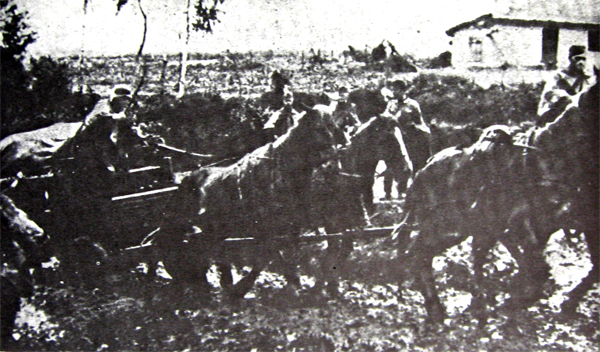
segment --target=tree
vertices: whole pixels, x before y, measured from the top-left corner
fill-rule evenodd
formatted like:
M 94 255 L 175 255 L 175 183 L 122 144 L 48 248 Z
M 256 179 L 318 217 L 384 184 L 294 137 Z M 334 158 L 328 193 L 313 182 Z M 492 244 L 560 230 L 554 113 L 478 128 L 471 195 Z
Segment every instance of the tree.
M 185 38 L 182 45 L 180 65 L 180 76 L 178 82 L 178 91 L 177 96 L 181 98 L 185 93 L 188 53 L 190 36 L 192 31 L 201 31 L 207 33 L 212 33 L 212 29 L 215 22 L 218 22 L 218 15 L 220 11 L 218 8 L 226 0 L 186 0 L 186 8 L 185 12 L 186 22 Z M 142 6 L 142 0 L 137 0 L 138 7 L 144 19 L 143 37 L 136 57 L 136 61 L 143 57 L 143 49 L 145 44 L 147 31 L 147 16 Z M 130 0 L 118 0 L 116 4 L 117 8 L 117 14 Z M 143 74 L 136 89 L 137 92 L 143 83 L 144 79 Z M 91 0 L 84 0 L 83 7 L 85 12 L 87 7 Z M 144 72 L 147 70 L 142 68 Z
M 185 38 L 181 52 L 180 71 L 177 87 L 177 97 L 180 98 L 184 96 L 187 83 L 186 77 L 187 71 L 187 66 L 189 42 L 192 30 L 197 31 L 202 31 L 206 33 L 212 33 L 212 27 L 214 22 L 218 22 L 218 6 L 224 3 L 224 0 L 194 0 L 195 4 L 191 0 L 187 0 L 187 4 L 185 12 L 186 18 L 186 29 Z M 193 12 L 195 16 L 195 21 L 193 21 L 194 16 L 189 13 Z
M 2 137 L 14 132 L 18 122 L 31 116 L 32 112 L 30 101 L 30 95 L 27 88 L 29 84 L 29 77 L 22 62 L 24 58 L 27 47 L 36 40 L 35 34 L 26 23 L 27 12 L 21 12 L 12 0 L 0 0 L 0 20 L 2 37 L 1 56 L 1 98 L 0 105 L 1 115 Z

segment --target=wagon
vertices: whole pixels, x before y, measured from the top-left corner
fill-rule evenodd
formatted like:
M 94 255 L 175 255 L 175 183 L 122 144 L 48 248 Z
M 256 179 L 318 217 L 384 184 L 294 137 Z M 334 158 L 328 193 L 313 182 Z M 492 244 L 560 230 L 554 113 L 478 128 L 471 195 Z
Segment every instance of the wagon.
M 150 246 L 152 235 L 161 225 L 162 215 L 170 200 L 177 190 L 179 181 L 187 172 L 173 172 L 172 156 L 155 159 L 155 164 L 129 170 L 115 175 L 104 185 L 95 185 L 97 189 L 93 196 L 81 192 L 82 188 L 76 187 L 80 175 L 72 171 L 49 170 L 46 174 L 27 177 L 2 179 L 3 191 L 12 199 L 40 225 L 55 237 L 59 236 L 58 243 L 86 236 L 102 245 L 109 255 L 124 252 L 132 253 Z M 297 237 L 275 236 L 272 240 L 282 242 L 314 242 L 338 238 L 383 237 L 391 235 L 392 227 L 377 227 L 340 233 L 318 234 L 310 233 Z M 252 245 L 256 242 L 250 237 L 235 237 L 226 239 L 226 247 L 240 247 Z M 66 159 L 60 161 L 62 170 L 76 169 L 64 165 L 75 164 L 76 160 Z M 182 155 L 181 150 L 168 147 L 162 149 Z M 212 156 L 195 154 L 196 158 L 207 158 Z
M 91 172 L 77 165 L 77 160 L 67 158 L 56 161 L 40 175 L 11 177 L 2 179 L 2 191 L 53 237 L 53 242 L 59 247 L 70 240 L 85 236 L 101 243 L 110 254 L 128 247 L 139 245 L 145 236 L 160 225 L 163 210 L 168 204 L 170 198 L 178 188 L 177 181 L 180 174 L 173 171 L 172 157 L 162 151 L 160 156 L 152 159 L 152 164 L 98 177 Z

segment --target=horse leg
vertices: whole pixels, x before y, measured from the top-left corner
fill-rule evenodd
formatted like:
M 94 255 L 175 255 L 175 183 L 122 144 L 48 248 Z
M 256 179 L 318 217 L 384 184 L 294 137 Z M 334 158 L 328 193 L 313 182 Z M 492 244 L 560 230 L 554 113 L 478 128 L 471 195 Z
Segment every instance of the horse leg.
M 274 260 L 279 262 L 282 272 L 292 292 L 289 292 L 294 296 L 298 296 L 298 292 L 301 288 L 300 277 L 297 270 L 297 266 L 291 263 L 285 259 L 281 251 L 275 249 L 275 255 Z
M 186 288 L 197 294 L 203 300 L 210 300 L 210 286 L 206 278 L 206 274 L 210 267 L 210 258 L 215 245 L 218 245 L 217 240 L 202 240 L 196 235 L 187 235 L 190 231 L 190 227 L 187 221 L 178 221 L 174 220 L 162 229 L 156 239 L 156 247 L 159 252 L 159 256 L 168 272 L 173 279 L 171 283 L 170 287 L 174 295 L 182 295 L 186 296 Z
M 327 254 L 323 266 L 323 272 L 326 284 L 325 288 L 328 295 L 335 297 L 339 295 L 339 280 L 341 276 L 346 270 L 347 259 L 352 251 L 353 249 L 353 239 L 341 238 L 343 239 L 328 240 L 328 245 Z
M 493 247 L 496 243 L 496 237 L 488 235 L 494 230 L 488 229 L 479 234 L 474 234 L 473 237 L 472 249 L 474 258 L 473 263 L 476 283 L 471 293 L 473 298 L 470 308 L 476 318 L 479 322 L 479 326 L 482 327 L 487 323 L 487 306 L 492 303 L 492 300 L 486 292 L 484 282 L 484 266 L 488 259 L 488 255 Z
M 15 321 L 17 314 L 20 309 L 20 301 L 21 295 L 17 287 L 9 280 L 3 276 L 1 279 L 2 286 L 1 293 L 1 308 L 2 314 L 1 325 L 0 346 L 8 350 L 15 348 L 16 341 L 12 337 Z
M 502 242 L 518 265 L 519 271 L 515 279 L 515 289 L 511 291 L 512 296 L 507 303 L 508 308 L 516 309 L 526 307 L 542 298 L 544 295 L 543 285 L 550 277 L 550 266 L 546 263 L 544 255 L 545 246 L 547 241 L 535 243 L 528 241 L 524 242 L 520 240 L 522 249 L 520 249 L 515 239 L 509 237 Z M 509 234 L 509 236 L 523 236 L 522 233 Z
M 598 234 L 599 229 L 596 223 L 586 231 L 584 231 L 586 240 L 590 254 L 590 258 L 592 262 L 592 268 L 588 274 L 577 287 L 574 288 L 568 295 L 568 300 L 564 301 L 560 308 L 565 314 L 572 314 L 576 312 L 580 302 L 587 292 L 592 288 L 594 284 L 599 282 L 600 272 L 598 267 L 600 258 L 600 238 Z
M 419 259 L 418 267 L 421 268 L 418 274 L 418 279 L 421 292 L 424 298 L 426 311 L 428 312 L 427 322 L 434 324 L 443 324 L 446 315 L 445 313 L 445 309 L 440 300 L 434 277 L 432 263 L 434 257 L 430 255 L 426 255 Z
M 222 289 L 226 292 L 230 291 L 234 285 L 232 271 L 232 266 L 230 263 L 223 260 L 217 259 L 215 263 L 220 274 L 220 284 Z
M 232 301 L 240 301 L 252 288 L 255 281 L 263 270 L 269 263 L 271 259 L 267 250 L 266 249 L 264 244 L 258 244 L 254 263 L 250 272 L 237 283 L 235 285 L 231 285 L 226 292 L 228 298 Z
M 373 200 L 374 196 L 373 192 L 373 188 L 375 180 L 374 176 L 375 168 L 373 168 L 371 172 L 366 172 L 359 182 L 359 194 L 364 207 L 366 209 L 367 215 L 373 214 L 375 209 Z
M 385 164 L 390 164 L 390 170 L 389 170 L 392 175 L 392 177 L 397 183 L 396 187 L 397 187 L 398 198 L 402 198 L 402 193 L 406 192 L 407 186 L 408 188 L 408 183 L 412 176 L 412 171 L 407 161 L 403 162 L 403 160 L 394 158 L 395 160 Z

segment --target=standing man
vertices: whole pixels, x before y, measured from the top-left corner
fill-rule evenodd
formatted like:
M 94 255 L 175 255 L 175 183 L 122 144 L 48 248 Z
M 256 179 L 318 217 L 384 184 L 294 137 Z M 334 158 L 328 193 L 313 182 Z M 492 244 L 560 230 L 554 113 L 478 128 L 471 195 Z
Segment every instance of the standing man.
M 336 127 L 336 134 L 335 139 L 338 144 L 345 145 L 349 142 L 351 135 L 360 127 L 361 123 L 358 117 L 355 104 L 348 101 L 349 95 L 349 88 L 345 85 L 340 85 L 336 91 L 327 95 L 331 101 L 329 105 L 316 104 L 313 108 L 314 109 L 330 115 Z
M 268 143 L 275 140 L 287 132 L 289 128 L 296 124 L 297 122 L 304 114 L 298 112 L 292 107 L 294 100 L 293 92 L 291 90 L 288 85 L 283 87 L 282 95 L 283 107 L 272 113 L 268 120 L 265 124 L 263 128 L 268 133 Z
M 417 171 L 424 167 L 428 159 L 431 155 L 430 145 L 431 137 L 431 132 L 423 118 L 420 106 L 418 102 L 408 97 L 408 84 L 402 80 L 396 80 L 390 84 L 390 89 L 385 88 L 381 90 L 387 102 L 387 106 L 382 116 L 391 118 L 398 126 L 402 132 L 402 136 L 406 147 L 407 157 L 410 161 L 412 165 L 412 170 Z M 384 182 L 384 190 L 388 199 L 391 197 L 391 189 L 393 178 L 392 173 L 387 173 Z M 403 179 L 398 185 L 398 190 L 399 194 L 406 188 L 407 178 L 406 183 Z
M 570 47 L 569 52 L 569 66 L 565 69 L 559 70 L 553 73 L 551 77 L 545 80 L 545 84 L 543 89 L 538 107 L 538 117 L 537 125 L 541 126 L 553 121 L 564 112 L 567 106 L 573 102 L 577 102 L 580 93 L 585 91 L 590 87 L 595 84 L 595 76 L 587 75 L 587 69 L 586 46 L 575 45 Z
M 272 111 L 277 111 L 283 107 L 283 103 L 282 101 L 284 93 L 284 87 L 291 85 L 290 79 L 282 74 L 276 69 L 271 76 L 271 91 L 265 93 L 261 96 L 259 100 L 259 104 L 263 110 L 268 109 Z

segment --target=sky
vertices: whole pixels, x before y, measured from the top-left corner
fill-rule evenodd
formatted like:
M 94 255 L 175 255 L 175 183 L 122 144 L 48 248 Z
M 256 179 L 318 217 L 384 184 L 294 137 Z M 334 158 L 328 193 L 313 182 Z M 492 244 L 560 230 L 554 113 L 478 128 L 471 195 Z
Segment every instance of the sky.
M 350 45 L 358 49 L 377 46 L 384 38 L 393 43 L 399 52 L 410 54 L 418 58 L 433 57 L 449 49 L 450 38 L 444 32 L 453 26 L 493 11 L 495 0 L 236 0 L 225 0 L 219 22 L 214 26 L 212 34 L 194 33 L 190 42 L 190 52 L 215 53 L 227 51 L 239 52 L 273 50 L 278 51 L 307 51 L 311 49 L 339 53 Z M 117 55 L 136 53 L 142 38 L 143 20 L 136 0 L 130 0 L 117 15 L 116 0 L 90 0 L 85 15 L 83 9 L 83 0 L 15 0 L 19 8 L 29 12 L 28 22 L 37 34 L 37 41 L 28 48 L 32 56 L 46 55 L 61 56 L 84 52 L 88 55 Z M 148 19 L 148 31 L 144 53 L 178 53 L 182 47 L 182 35 L 185 31 L 185 0 L 140 0 Z

